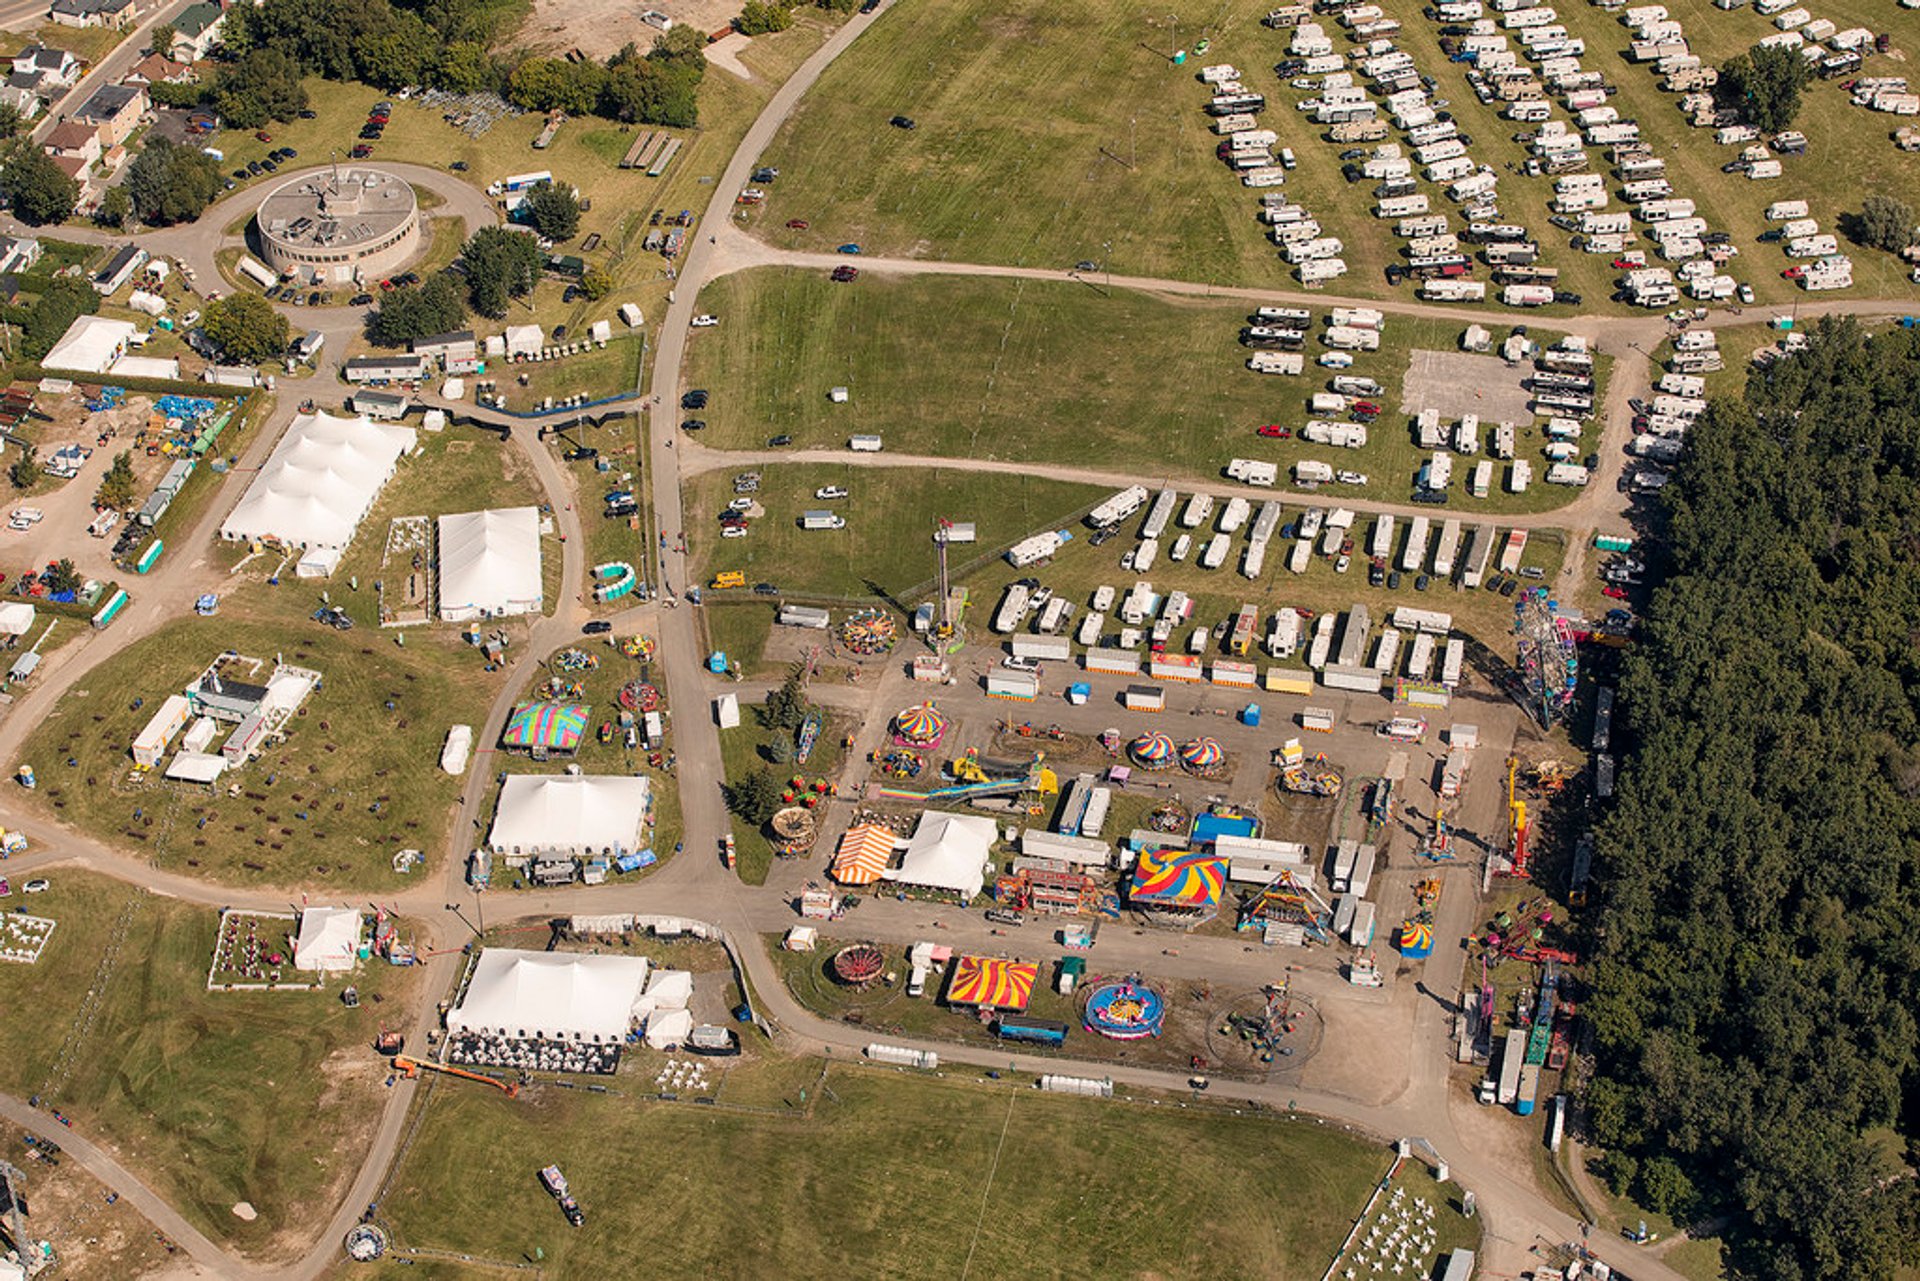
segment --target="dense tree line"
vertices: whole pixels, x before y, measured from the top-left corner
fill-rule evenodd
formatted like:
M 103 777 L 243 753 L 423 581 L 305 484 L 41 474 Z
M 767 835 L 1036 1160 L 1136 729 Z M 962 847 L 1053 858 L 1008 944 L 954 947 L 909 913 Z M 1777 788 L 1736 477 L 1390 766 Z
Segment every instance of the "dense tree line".
M 1590 1002 L 1599 1071 L 1588 1092 L 1590 1120 L 1614 1185 L 1680 1217 L 1727 1213 L 1731 1269 L 1738 1277 L 1884 1279 L 1920 1254 L 1920 1196 L 1912 1176 L 1920 1101 L 1920 664 L 1920 336 L 1906 330 L 1869 338 L 1849 321 L 1822 321 L 1807 352 L 1751 377 L 1744 399 L 1718 399 L 1689 435 L 1689 449 L 1662 495 L 1666 529 L 1661 576 L 1619 686 L 1632 733 L 1615 807 L 1596 832 L 1605 884 Z
M 506 9 L 482 0 L 397 2 L 393 0 L 268 0 L 258 7 L 239 6 L 230 11 L 223 42 L 241 57 L 237 67 L 266 52 L 303 73 L 338 81 L 357 80 L 387 91 L 419 83 L 461 92 L 496 88 L 520 107 L 687 128 L 697 123 L 697 90 L 705 71 L 703 33 L 682 24 L 663 34 L 644 52 L 630 43 L 606 63 L 541 56 L 495 56 L 491 51 Z M 222 71 L 211 99 L 239 128 L 261 123 L 259 97 Z

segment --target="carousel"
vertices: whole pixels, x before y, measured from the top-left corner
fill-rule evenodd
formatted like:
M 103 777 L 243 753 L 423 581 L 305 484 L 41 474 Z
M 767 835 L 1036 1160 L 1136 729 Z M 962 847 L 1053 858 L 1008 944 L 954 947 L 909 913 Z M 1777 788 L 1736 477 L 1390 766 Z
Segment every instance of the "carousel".
M 829 966 L 835 979 L 843 985 L 857 989 L 868 988 L 881 977 L 886 965 L 884 953 L 872 943 L 856 943 L 843 948 L 832 956 Z
M 1218 773 L 1225 761 L 1225 754 L 1217 739 L 1205 735 L 1186 742 L 1179 748 L 1179 759 L 1182 766 L 1187 772 L 1201 776 L 1210 776 Z
M 1158 732 L 1147 732 L 1136 737 L 1128 744 L 1128 755 L 1137 767 L 1150 771 L 1160 771 L 1170 768 L 1176 760 L 1175 744 L 1169 735 Z
M 892 615 L 883 611 L 870 609 L 856 612 L 844 621 L 840 630 L 840 642 L 851 653 L 861 656 L 871 656 L 884 654 L 892 650 L 898 639 L 898 624 Z
M 817 839 L 819 827 L 815 810 L 802 805 L 787 805 L 775 812 L 768 824 L 774 836 L 771 843 L 776 856 L 793 856 L 808 853 Z
M 1089 995 L 1084 1017 L 1086 1030 L 1120 1042 L 1138 1040 L 1160 1035 L 1166 1011 L 1160 995 L 1133 978 L 1096 987 Z
M 894 742 L 897 746 L 921 749 L 936 747 L 947 732 L 949 721 L 931 702 L 904 708 L 894 716 L 892 727 Z
M 617 701 L 622 708 L 632 712 L 646 713 L 658 710 L 663 702 L 657 686 L 647 681 L 633 680 L 624 684 L 617 695 Z

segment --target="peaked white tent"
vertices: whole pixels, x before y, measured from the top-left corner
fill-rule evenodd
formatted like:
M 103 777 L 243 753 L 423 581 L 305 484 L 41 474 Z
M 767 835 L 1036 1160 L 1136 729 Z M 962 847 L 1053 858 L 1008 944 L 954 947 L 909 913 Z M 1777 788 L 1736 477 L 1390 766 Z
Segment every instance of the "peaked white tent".
M 301 971 L 343 971 L 351 968 L 356 961 L 361 929 L 361 913 L 351 908 L 309 907 L 301 912 L 294 952 L 294 968 Z
M 233 541 L 273 539 L 291 547 L 315 549 L 334 555 L 315 559 L 316 565 L 330 565 L 350 542 L 356 529 L 395 470 L 400 457 L 414 448 L 418 437 L 411 428 L 318 412 L 297 417 L 221 528 L 221 538 Z
M 616 855 L 646 847 L 645 822 L 650 803 L 650 781 L 644 777 L 565 774 L 561 775 L 511 775 L 504 784 L 488 840 L 492 852 L 513 858 L 544 854 L 579 857 L 595 854 Z
M 924 811 L 898 868 L 883 873 L 885 878 L 901 883 L 954 892 L 966 900 L 978 895 L 983 889 L 986 866 L 996 834 L 996 823 L 986 817 Z
M 543 605 L 542 559 L 538 511 L 532 506 L 444 515 L 438 520 L 440 617 L 446 622 L 541 612 Z
M 482 952 L 464 996 L 446 1017 L 450 1033 L 471 1033 L 517 1039 L 556 1039 L 620 1042 L 632 1025 L 650 965 L 643 957 L 540 952 L 489 947 Z
M 692 1012 L 681 1010 L 656 1012 L 647 1019 L 645 1038 L 649 1048 L 664 1051 L 683 1044 L 691 1034 L 694 1024 Z

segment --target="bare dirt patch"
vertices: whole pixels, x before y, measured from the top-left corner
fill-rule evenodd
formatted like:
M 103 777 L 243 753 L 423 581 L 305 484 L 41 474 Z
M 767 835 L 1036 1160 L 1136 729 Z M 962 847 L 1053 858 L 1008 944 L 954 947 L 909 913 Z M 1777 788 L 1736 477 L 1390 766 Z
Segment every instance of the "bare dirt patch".
M 1510 421 L 1519 424 L 1531 424 L 1530 398 L 1522 383 L 1526 371 L 1495 357 L 1464 353 L 1417 350 L 1412 353 L 1401 394 L 1403 412 L 1414 414 L 1431 407 L 1446 419 L 1457 419 L 1468 413 L 1478 414 L 1484 422 Z
M 645 50 L 659 34 L 653 27 L 637 22 L 638 13 L 650 8 L 660 11 L 677 23 L 689 24 L 703 32 L 717 32 L 727 27 L 740 10 L 739 0 L 652 0 L 645 4 L 617 3 L 613 0 L 535 0 L 533 11 L 520 31 L 520 45 L 530 50 L 569 51 L 575 49 L 602 61 L 631 40 Z

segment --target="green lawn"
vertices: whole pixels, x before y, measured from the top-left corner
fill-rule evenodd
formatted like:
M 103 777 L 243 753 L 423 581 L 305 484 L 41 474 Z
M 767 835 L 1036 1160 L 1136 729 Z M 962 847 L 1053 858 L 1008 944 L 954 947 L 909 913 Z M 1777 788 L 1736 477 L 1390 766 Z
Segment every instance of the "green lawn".
M 566 324 L 577 333 L 597 319 L 614 319 L 621 302 L 637 302 L 651 322 L 659 319 L 673 284 L 668 261 L 640 250 L 653 213 L 705 208 L 713 180 L 775 89 L 825 38 L 836 18 L 807 8 L 788 32 L 754 39 L 742 58 L 758 77 L 751 84 L 717 69 L 704 78 L 700 92 L 700 128 L 674 132 L 686 142 L 663 178 L 616 167 L 633 140 L 633 127 L 589 118 L 568 123 L 545 152 L 530 147 L 544 120 L 538 112 L 504 118 L 475 140 L 442 119 L 442 110 L 413 100 L 394 102 L 390 121 L 368 162 L 402 161 L 445 169 L 463 163 L 462 177 L 480 187 L 512 174 L 542 169 L 575 186 L 592 207 L 583 213 L 578 236 L 558 247 L 614 274 L 616 289 L 601 301 L 562 302 L 564 283 L 548 279 L 536 288 L 530 312 L 517 305 L 506 323 Z M 321 162 L 335 150 L 345 159 L 372 104 L 390 96 L 364 85 L 316 80 L 306 82 L 315 118 L 270 124 L 271 143 L 258 140 L 252 130 L 224 130 L 211 142 L 226 155 L 225 171 L 241 168 L 275 148 L 291 145 L 299 152 L 295 165 Z M 591 252 L 582 247 L 594 233 L 602 238 Z M 445 251 L 437 244 L 427 261 L 437 262 Z M 274 182 L 272 174 L 251 182 Z
M 790 1081 L 784 1111 L 749 1113 L 544 1090 L 512 1102 L 475 1090 L 439 1090 L 382 1211 L 405 1244 L 508 1260 L 540 1251 L 555 1274 L 607 1276 L 672 1273 L 821 1276 L 853 1270 L 873 1276 L 1186 1276 L 1318 1278 L 1388 1162 L 1385 1153 L 1329 1127 L 1278 1119 L 1237 1118 L 1222 1111 L 1135 1107 L 918 1076 L 835 1067 L 802 1112 Z M 534 1176 L 548 1162 L 560 1163 L 588 1216 L 582 1231 L 568 1229 Z M 452 1263 L 404 1271 L 454 1276 Z
M 885 593 L 901 593 L 934 580 L 937 566 L 932 536 L 937 517 L 977 523 L 980 544 L 954 550 L 954 567 L 1066 519 L 1105 495 L 1099 490 L 1057 481 L 1006 475 L 906 469 L 857 469 L 831 464 L 795 464 L 764 468 L 757 497 L 767 513 L 753 522 L 747 538 L 721 539 L 711 514 L 724 510 L 732 496 L 732 469 L 698 475 L 687 486 L 687 508 L 696 527 L 688 532 L 703 581 L 727 569 L 743 571 L 749 585 L 768 580 L 787 595 L 863 599 Z M 845 530 L 803 530 L 798 523 L 801 511 L 828 506 L 846 518 Z M 815 499 L 815 490 L 830 483 L 847 488 L 850 498 L 828 501 Z
M 219 618 L 176 621 L 120 651 L 60 699 L 17 758 L 34 764 L 42 781 L 27 803 L 161 865 L 243 884 L 313 886 L 316 890 L 395 887 L 427 873 L 395 874 L 391 854 L 410 846 L 437 860 L 458 782 L 432 767 L 450 724 L 479 719 L 491 689 L 476 660 L 457 641 L 419 636 L 404 649 L 360 627 L 347 634 L 288 617 L 311 609 L 305 590 L 289 584 L 254 602 L 224 598 Z M 153 776 L 133 783 L 129 744 L 167 695 L 178 691 L 226 647 L 271 663 L 275 657 L 323 672 L 324 683 L 289 727 L 287 741 L 222 779 L 217 793 L 178 788 Z M 371 610 L 364 591 L 353 603 Z
M 25 1015 L 0 1021 L 0 1089 L 60 1109 L 210 1236 L 257 1257 L 285 1261 L 317 1226 L 357 1169 L 377 1117 L 381 1075 L 369 1045 L 381 1022 L 400 1023 L 417 987 L 411 971 L 366 964 L 353 977 L 364 1002 L 357 1010 L 341 1005 L 338 981 L 319 992 L 209 993 L 204 989 L 217 931 L 216 912 L 149 895 L 95 874 L 54 868 L 51 889 L 31 901 L 32 912 L 58 921 L 38 964 L 0 966 L 0 1006 Z M 250 1224 L 230 1212 L 243 1199 L 259 1213 Z
M 1218 478 L 1233 456 L 1273 460 L 1284 470 L 1305 457 L 1367 474 L 1369 484 L 1338 489 L 1350 497 L 1404 502 L 1423 456 L 1398 408 L 1410 353 L 1418 348 L 1457 352 L 1463 326 L 1451 321 L 1389 318 L 1380 352 L 1358 354 L 1351 373 L 1373 377 L 1388 389 L 1365 448 L 1349 450 L 1256 436 L 1260 424 L 1304 425 L 1308 396 L 1328 388 L 1332 372 L 1312 365 L 1299 378 L 1252 373 L 1236 338 L 1250 311 L 1248 303 L 1177 300 L 1126 291 L 1104 294 L 1084 284 L 945 277 L 866 277 L 848 287 L 816 273 L 775 269 L 732 274 L 707 287 L 702 303 L 723 321 L 693 340 L 688 383 L 715 389 L 701 442 L 724 448 L 759 448 L 771 433 L 790 434 L 796 448 L 839 449 L 856 433 L 880 434 L 890 452 L 1094 466 L 1137 474 L 1142 480 Z M 1455 502 L 1476 512 L 1544 511 L 1572 500 L 1573 490 L 1539 484 L 1516 496 L 1499 488 L 1486 500 L 1469 499 L 1462 475 Z M 1542 438 L 1530 416 L 1520 419 L 1520 453 L 1543 471 Z M 846 404 L 828 399 L 835 385 L 850 389 Z
M 847 720 L 822 710 L 826 720 L 804 767 L 791 761 L 791 749 L 796 741 L 796 732 L 777 728 L 764 722 L 762 705 L 756 704 L 741 707 L 741 726 L 720 732 L 725 776 L 736 782 L 752 771 L 767 768 L 783 779 L 796 775 L 834 780 L 845 761 L 844 737 L 851 730 Z M 736 840 L 737 872 L 744 884 L 763 885 L 775 857 L 766 831 L 733 814 L 728 821 Z

